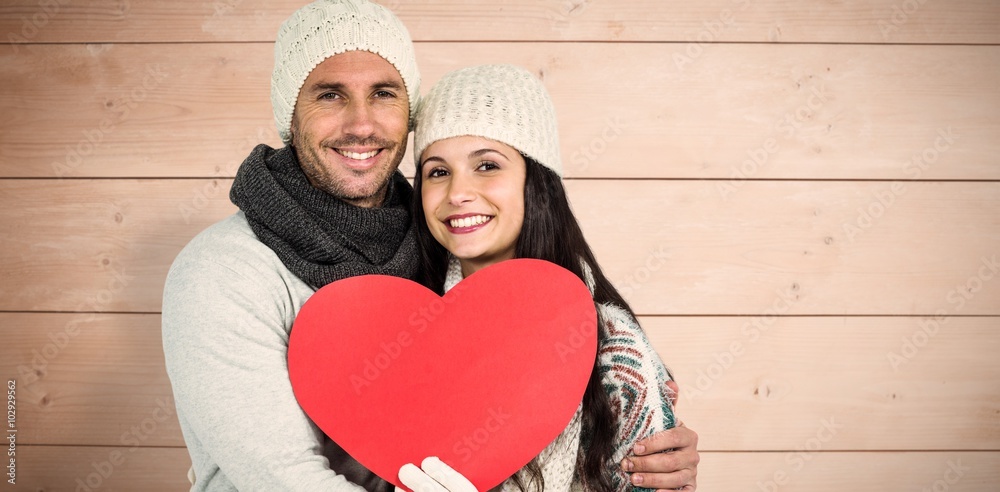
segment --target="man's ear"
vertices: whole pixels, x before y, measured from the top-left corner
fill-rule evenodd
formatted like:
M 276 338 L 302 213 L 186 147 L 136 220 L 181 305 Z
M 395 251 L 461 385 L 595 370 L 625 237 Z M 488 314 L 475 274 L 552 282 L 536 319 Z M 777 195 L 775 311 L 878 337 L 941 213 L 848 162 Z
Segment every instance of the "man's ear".
M 295 135 L 296 134 L 297 118 L 294 112 L 293 113 L 290 123 L 289 130 L 289 135 L 290 133 L 292 143 L 294 143 Z

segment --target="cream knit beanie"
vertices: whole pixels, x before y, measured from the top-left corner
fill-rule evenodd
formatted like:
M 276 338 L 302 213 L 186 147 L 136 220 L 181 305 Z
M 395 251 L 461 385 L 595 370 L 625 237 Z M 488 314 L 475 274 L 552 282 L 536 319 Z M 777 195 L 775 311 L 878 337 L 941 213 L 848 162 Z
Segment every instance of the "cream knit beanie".
M 449 72 L 421 100 L 414 131 L 414 154 L 418 169 L 422 152 L 434 142 L 452 137 L 468 135 L 485 137 L 509 145 L 562 177 L 562 170 L 554 105 L 542 82 L 526 69 L 511 65 L 481 65 Z
M 394 14 L 384 7 L 366 0 L 318 0 L 301 8 L 290 16 L 280 27 L 275 44 L 275 63 L 271 84 L 271 97 L 275 121 L 280 136 L 286 144 L 291 142 L 290 125 L 295 105 L 300 89 L 311 71 L 329 57 L 349 51 L 369 51 L 382 57 L 396 68 L 404 82 L 409 99 L 411 123 L 416 110 L 420 80 L 412 41 L 406 28 Z

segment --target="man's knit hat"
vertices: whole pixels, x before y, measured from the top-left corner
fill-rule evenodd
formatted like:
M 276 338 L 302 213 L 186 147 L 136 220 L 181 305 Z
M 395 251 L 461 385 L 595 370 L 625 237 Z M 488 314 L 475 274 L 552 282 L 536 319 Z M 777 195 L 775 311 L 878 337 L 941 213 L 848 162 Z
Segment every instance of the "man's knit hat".
M 364 0 L 318 0 L 301 8 L 290 16 L 280 27 L 275 44 L 275 63 L 271 85 L 271 97 L 276 126 L 283 141 L 289 144 L 291 140 L 290 126 L 296 101 L 303 83 L 314 68 L 331 56 L 350 51 L 369 51 L 382 57 L 397 69 L 405 85 L 409 100 L 411 123 L 415 114 L 419 93 L 420 79 L 412 41 L 406 28 L 392 12 L 380 5 Z
M 556 118 L 554 105 L 542 82 L 526 69 L 511 65 L 481 65 L 449 72 L 421 100 L 414 131 L 414 156 L 419 168 L 421 153 L 434 142 L 452 137 L 468 135 L 488 138 L 510 146 L 561 176 L 562 170 Z

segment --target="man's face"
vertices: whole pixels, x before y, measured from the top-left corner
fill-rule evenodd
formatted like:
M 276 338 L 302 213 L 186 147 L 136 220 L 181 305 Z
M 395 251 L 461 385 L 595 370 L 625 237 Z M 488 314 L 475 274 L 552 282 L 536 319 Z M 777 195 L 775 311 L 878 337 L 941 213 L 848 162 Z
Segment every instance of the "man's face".
M 378 55 L 365 51 L 349 51 L 326 59 L 309 74 L 298 96 L 291 123 L 292 142 L 303 171 L 313 186 L 347 202 L 364 207 L 373 207 L 382 204 L 390 176 L 397 168 L 405 152 L 408 132 L 409 100 L 403 80 L 393 65 Z

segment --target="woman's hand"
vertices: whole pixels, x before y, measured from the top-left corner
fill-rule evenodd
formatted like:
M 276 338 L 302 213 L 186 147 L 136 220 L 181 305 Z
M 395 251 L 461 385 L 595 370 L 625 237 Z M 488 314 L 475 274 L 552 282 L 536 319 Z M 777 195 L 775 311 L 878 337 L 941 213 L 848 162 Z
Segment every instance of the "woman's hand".
M 465 477 L 444 463 L 436 457 L 427 457 L 421 464 L 420 468 L 412 464 L 404 464 L 398 474 L 400 481 L 414 492 L 477 492 L 475 486 Z M 402 492 L 397 486 L 396 491 Z

